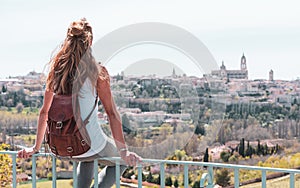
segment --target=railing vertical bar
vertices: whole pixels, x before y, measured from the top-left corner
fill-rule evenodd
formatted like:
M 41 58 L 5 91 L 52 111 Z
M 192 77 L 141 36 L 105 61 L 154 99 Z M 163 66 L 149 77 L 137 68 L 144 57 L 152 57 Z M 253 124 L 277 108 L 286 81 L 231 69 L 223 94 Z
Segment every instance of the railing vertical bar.
M 160 187 L 163 188 L 165 187 L 165 163 L 163 162 L 161 163 L 160 164 Z
M 262 188 L 266 188 L 266 170 L 262 170 Z
M 295 186 L 295 174 L 294 173 L 290 173 L 290 188 L 294 188 Z
M 116 175 L 116 187 L 119 188 L 120 188 L 120 162 L 118 159 L 116 162 L 116 173 L 115 171 Z
M 77 184 L 78 186 L 77 181 L 77 169 L 78 163 L 75 161 L 73 161 L 73 188 L 77 188 Z
M 138 164 L 137 169 L 138 167 L 138 187 L 141 188 L 142 188 L 142 165 Z
M 209 166 L 208 169 L 209 176 L 210 176 L 209 180 L 208 184 L 209 182 L 208 187 L 213 188 L 213 183 L 214 179 L 213 181 L 214 177 L 213 166 Z
M 188 188 L 189 187 L 188 174 L 188 165 L 186 164 L 184 164 L 184 188 Z
M 57 175 L 56 174 L 56 159 L 53 155 L 52 158 L 52 188 L 56 188 L 57 187 L 56 182 Z
M 32 157 L 32 188 L 36 188 L 36 157 L 34 154 Z
M 239 168 L 235 167 L 234 170 L 234 188 L 239 188 Z
M 94 164 L 94 185 L 98 185 L 98 180 L 99 182 L 98 177 L 98 159 L 95 159 L 94 162 L 93 166 Z
M 16 170 L 16 155 L 18 154 L 12 154 L 13 168 L 13 188 L 16 188 L 17 186 L 17 176 L 16 173 L 17 175 Z

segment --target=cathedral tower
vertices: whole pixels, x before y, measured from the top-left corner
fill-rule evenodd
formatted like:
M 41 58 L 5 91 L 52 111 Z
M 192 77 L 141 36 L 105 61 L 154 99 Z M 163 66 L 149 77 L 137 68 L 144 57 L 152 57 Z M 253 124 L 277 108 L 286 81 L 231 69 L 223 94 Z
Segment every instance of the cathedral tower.
M 269 71 L 269 81 L 274 81 L 274 73 L 272 69 Z
M 241 70 L 247 70 L 246 59 L 245 54 L 244 56 L 244 52 L 243 55 L 241 59 Z

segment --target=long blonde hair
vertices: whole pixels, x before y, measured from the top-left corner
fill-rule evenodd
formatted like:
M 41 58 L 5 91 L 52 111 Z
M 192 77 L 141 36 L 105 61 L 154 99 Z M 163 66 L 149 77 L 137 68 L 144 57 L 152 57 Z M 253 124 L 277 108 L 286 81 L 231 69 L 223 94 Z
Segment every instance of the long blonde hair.
M 72 94 L 72 91 L 78 93 L 86 78 L 89 77 L 93 85 L 96 86 L 97 78 L 99 72 L 97 64 L 93 56 L 92 57 L 91 45 L 93 37 L 92 28 L 86 20 L 87 19 L 83 18 L 78 21 L 72 22 L 69 27 L 67 32 L 67 36 L 58 52 L 50 61 L 50 71 L 48 75 L 47 80 L 46 88 L 48 91 L 52 91 L 58 94 Z

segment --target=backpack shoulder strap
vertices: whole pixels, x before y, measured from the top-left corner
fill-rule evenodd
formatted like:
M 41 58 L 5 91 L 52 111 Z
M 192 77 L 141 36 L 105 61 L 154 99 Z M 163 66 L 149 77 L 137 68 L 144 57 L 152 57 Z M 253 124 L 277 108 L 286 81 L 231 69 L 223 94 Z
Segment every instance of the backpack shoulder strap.
M 93 112 L 96 107 L 97 103 L 98 99 L 97 101 L 98 97 L 98 94 L 96 94 L 96 96 L 93 108 L 92 109 L 88 115 L 83 122 L 84 126 L 85 125 L 89 123 L 89 119 L 91 116 Z M 79 98 L 75 99 L 78 100 L 78 99 Z

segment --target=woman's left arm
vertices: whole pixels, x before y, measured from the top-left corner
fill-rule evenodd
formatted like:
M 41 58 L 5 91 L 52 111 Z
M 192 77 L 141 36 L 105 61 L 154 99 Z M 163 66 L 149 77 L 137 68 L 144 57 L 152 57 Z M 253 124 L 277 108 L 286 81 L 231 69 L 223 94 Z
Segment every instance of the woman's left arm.
M 114 101 L 113 98 L 110 87 L 109 76 L 107 71 L 105 67 L 102 67 L 102 71 L 107 75 L 103 77 L 105 78 L 104 80 L 102 76 L 98 76 L 97 85 L 97 92 L 100 99 L 108 116 L 110 126 L 115 143 L 118 150 L 122 159 L 128 164 L 132 166 L 136 166 L 136 162 L 140 162 L 141 161 L 141 157 L 140 157 L 136 154 L 127 150 L 127 146 L 126 145 L 122 128 L 122 124 L 120 116 L 118 112 Z

